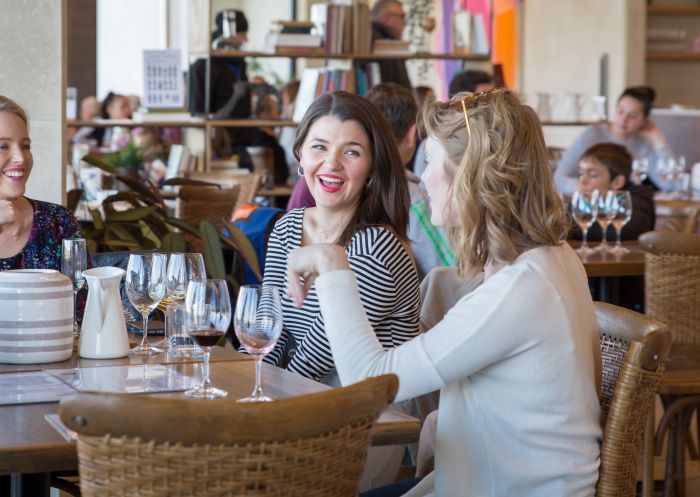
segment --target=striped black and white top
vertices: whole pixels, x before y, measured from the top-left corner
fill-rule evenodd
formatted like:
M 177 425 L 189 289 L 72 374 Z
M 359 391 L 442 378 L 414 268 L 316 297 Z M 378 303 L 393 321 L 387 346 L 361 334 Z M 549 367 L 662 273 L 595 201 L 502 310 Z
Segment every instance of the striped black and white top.
M 411 339 L 419 333 L 419 282 L 414 265 L 400 241 L 393 233 L 382 227 L 371 227 L 355 234 L 346 249 L 350 266 L 356 275 L 361 299 L 368 318 L 380 342 L 385 349 L 397 346 Z M 289 298 L 283 297 L 283 312 L 284 322 L 282 334 L 275 349 L 264 359 L 278 366 L 291 333 L 296 344 L 287 369 L 316 380 L 320 380 L 335 368 L 330 347 L 324 331 L 324 325 L 314 284 L 301 308 L 297 309 Z M 263 285 L 275 285 L 285 291 L 286 287 L 286 265 L 289 252 L 301 245 L 304 209 L 294 209 L 277 222 L 268 242 Z

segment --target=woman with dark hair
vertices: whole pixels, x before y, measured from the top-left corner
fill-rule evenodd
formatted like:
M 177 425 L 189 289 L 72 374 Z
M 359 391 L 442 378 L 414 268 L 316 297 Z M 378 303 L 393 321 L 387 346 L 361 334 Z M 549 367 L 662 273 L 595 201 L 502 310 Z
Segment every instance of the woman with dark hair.
M 578 177 L 579 160 L 585 151 L 595 144 L 609 142 L 625 146 L 635 159 L 649 159 L 649 179 L 659 189 L 664 181 L 656 173 L 656 159 L 668 159 L 671 154 L 665 136 L 649 116 L 657 93 L 649 86 L 627 87 L 618 100 L 615 113 L 612 121 L 588 126 L 566 150 L 555 171 L 555 180 L 558 190 L 567 195 L 574 191 Z
M 287 255 L 296 248 L 321 243 L 336 243 L 344 248 L 358 281 L 362 302 L 380 342 L 385 349 L 396 346 L 419 334 L 419 285 L 416 271 L 408 251 L 406 235 L 409 205 L 409 194 L 404 172 L 389 125 L 379 111 L 364 98 L 345 92 L 337 92 L 321 96 L 312 104 L 300 123 L 293 151 L 300 164 L 300 175 L 304 176 L 316 203 L 316 207 L 295 209 L 286 214 L 276 225 L 269 241 L 263 284 L 286 288 Z M 309 378 L 334 384 L 333 360 L 316 294 L 313 288 L 303 306 L 296 308 L 290 299 L 284 299 L 284 329 L 276 348 L 265 359 Z M 287 362 L 282 354 L 293 337 L 295 351 Z

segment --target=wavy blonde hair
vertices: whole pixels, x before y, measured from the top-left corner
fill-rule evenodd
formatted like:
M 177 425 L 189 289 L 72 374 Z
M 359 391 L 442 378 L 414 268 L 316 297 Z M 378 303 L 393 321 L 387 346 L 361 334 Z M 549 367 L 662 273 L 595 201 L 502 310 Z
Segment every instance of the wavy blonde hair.
M 459 264 L 459 273 L 470 275 L 482 270 L 488 261 L 509 264 L 529 248 L 557 245 L 565 238 L 569 227 L 563 204 L 555 188 L 540 123 L 534 111 L 505 88 L 474 94 L 457 93 L 450 102 L 437 102 L 428 107 L 423 116 L 422 125 L 427 135 L 437 139 L 445 149 L 452 165 L 444 164 L 446 175 L 451 181 L 451 212 L 457 213 L 458 223 L 449 233 Z

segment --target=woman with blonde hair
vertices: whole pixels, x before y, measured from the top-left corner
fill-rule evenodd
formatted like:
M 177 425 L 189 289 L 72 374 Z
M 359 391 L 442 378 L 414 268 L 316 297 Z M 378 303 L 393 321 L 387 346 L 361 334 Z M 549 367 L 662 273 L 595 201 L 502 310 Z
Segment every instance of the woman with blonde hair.
M 435 471 L 412 488 L 406 496 L 594 495 L 598 474 L 600 429 L 596 381 L 599 372 L 598 329 L 584 269 L 574 251 L 564 242 L 568 228 L 563 207 L 553 183 L 540 124 L 534 112 L 504 88 L 466 96 L 459 94 L 450 102 L 438 102 L 427 108 L 423 121 L 428 137 L 427 148 L 428 166 L 423 176 L 431 200 L 433 224 L 449 227 L 462 274 L 484 273 L 484 284 L 459 300 L 433 329 L 393 349 L 384 350 L 377 341 L 358 297 L 356 281 L 341 247 L 329 244 L 303 247 L 290 254 L 288 265 L 288 293 L 299 306 L 314 283 L 337 370 L 343 385 L 388 372 L 400 378 L 398 401 L 441 389 Z M 401 495 L 388 487 L 381 495 Z

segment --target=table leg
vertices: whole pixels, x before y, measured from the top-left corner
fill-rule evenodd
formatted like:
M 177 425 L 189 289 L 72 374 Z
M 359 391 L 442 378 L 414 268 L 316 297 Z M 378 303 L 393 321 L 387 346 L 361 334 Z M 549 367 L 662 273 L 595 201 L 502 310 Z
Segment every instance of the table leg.
M 11 497 L 50 497 L 50 480 L 49 473 L 22 474 L 14 473 L 11 476 L 11 488 L 10 493 Z

